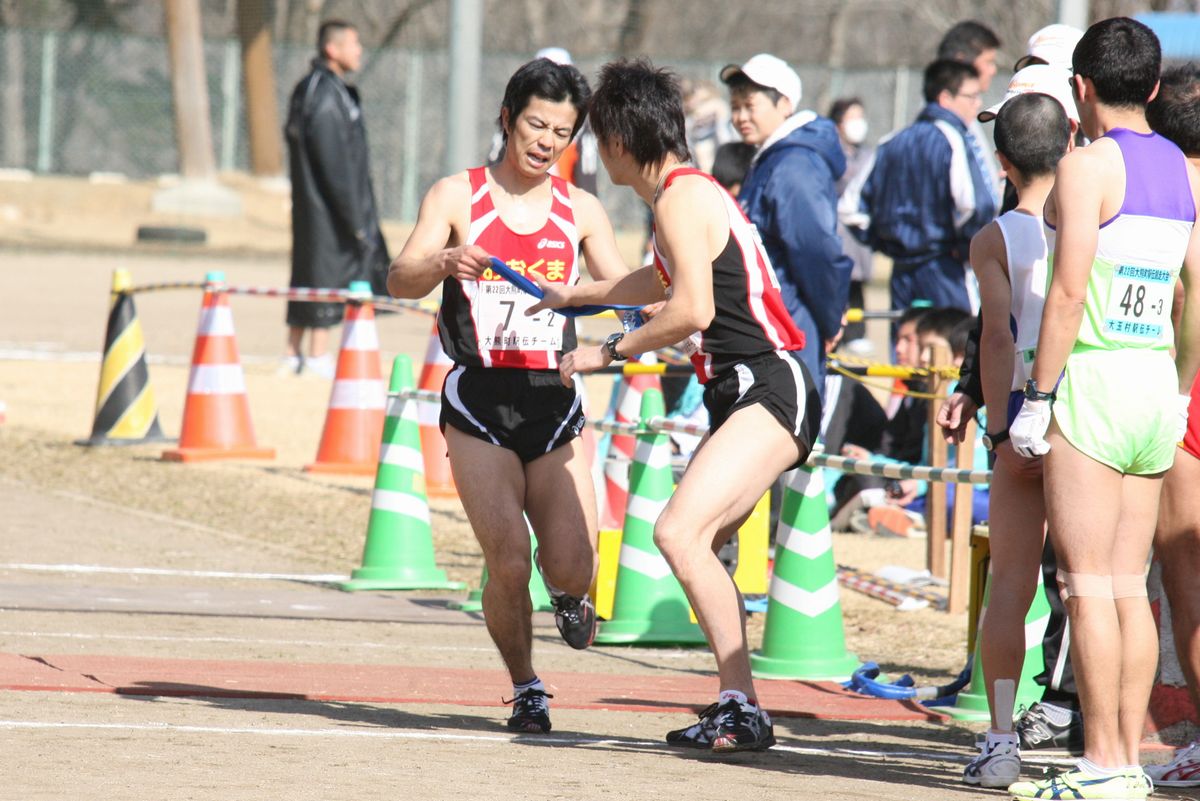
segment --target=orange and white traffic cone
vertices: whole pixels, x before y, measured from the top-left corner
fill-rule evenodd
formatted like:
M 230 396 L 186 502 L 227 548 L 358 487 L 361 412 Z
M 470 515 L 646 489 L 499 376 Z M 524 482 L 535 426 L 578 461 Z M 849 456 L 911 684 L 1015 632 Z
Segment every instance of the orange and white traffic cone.
M 630 470 L 637 441 L 634 436 L 613 433 L 604 467 L 605 483 L 605 504 L 601 509 L 601 520 L 604 527 L 620 528 L 624 519 L 627 505 Z M 615 401 L 615 421 L 619 423 L 635 423 L 639 421 L 643 393 L 648 389 L 655 389 L 661 392 L 661 378 L 657 375 L 644 374 L 623 376 Z M 653 353 L 647 353 L 637 360 L 644 364 L 655 364 L 657 360 Z
M 256 445 L 228 296 L 224 289 L 225 277 L 223 272 L 211 272 L 205 275 L 206 285 L 194 349 L 178 448 L 163 451 L 163 460 L 185 462 L 240 458 L 274 459 L 275 451 L 271 448 L 261 448 Z
M 375 323 L 369 282 L 357 281 L 350 285 L 351 293 L 358 293 L 348 301 L 343 328 L 343 333 L 329 405 L 316 461 L 303 469 L 309 472 L 361 475 L 374 475 L 378 465 L 382 432 L 385 418 L 386 390 L 381 369 L 378 334 Z
M 417 400 L 421 449 L 425 465 L 426 491 L 429 498 L 456 498 L 457 494 L 447 454 L 447 445 L 439 424 L 440 406 L 434 402 Z M 441 346 L 437 322 L 435 317 L 418 383 L 418 389 L 441 393 L 446 377 L 454 365 Z

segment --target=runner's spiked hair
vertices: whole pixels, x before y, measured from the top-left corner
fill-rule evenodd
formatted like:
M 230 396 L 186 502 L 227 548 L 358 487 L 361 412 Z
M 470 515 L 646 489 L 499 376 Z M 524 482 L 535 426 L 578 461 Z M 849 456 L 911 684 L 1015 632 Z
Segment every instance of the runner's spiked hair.
M 1200 67 L 1193 62 L 1163 71 L 1161 76 L 1159 93 L 1147 107 L 1147 120 L 1154 131 L 1175 143 L 1188 157 L 1200 157 Z
M 1090 79 L 1094 85 L 1099 101 L 1108 106 L 1123 108 L 1145 108 L 1159 79 L 1161 64 L 1161 46 L 1155 33 L 1142 23 L 1127 17 L 1115 17 L 1095 23 L 1086 31 L 1073 52 L 1072 65 L 1074 74 Z
M 587 80 L 575 66 L 568 64 L 559 64 L 546 58 L 537 58 L 523 65 L 511 77 L 506 87 L 501 106 L 502 112 L 498 120 L 503 138 L 507 142 L 509 132 L 504 123 L 503 111 L 507 109 L 510 126 L 535 96 L 554 103 L 569 100 L 576 110 L 577 116 L 572 131 L 572 138 L 576 135 L 586 120 L 588 103 L 591 93 Z
M 665 69 L 657 68 L 647 59 L 623 60 L 607 63 L 601 70 L 597 87 L 592 96 L 590 107 L 592 129 L 600 143 L 607 146 L 619 145 L 642 167 L 660 163 L 670 154 L 683 161 L 690 160 L 679 81 L 675 74 Z
M 1026 93 L 1007 101 L 997 114 L 994 135 L 996 147 L 1020 173 L 1025 180 L 1053 174 L 1059 161 L 1066 152 L 1070 138 L 1070 126 L 1062 105 L 1049 95 L 1038 93 Z

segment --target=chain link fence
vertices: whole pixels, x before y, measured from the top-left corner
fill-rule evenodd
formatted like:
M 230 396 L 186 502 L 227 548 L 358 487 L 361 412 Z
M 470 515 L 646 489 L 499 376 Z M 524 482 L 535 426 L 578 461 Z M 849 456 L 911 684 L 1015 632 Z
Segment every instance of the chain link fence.
M 119 173 L 135 180 L 178 171 L 166 40 L 105 32 L 50 32 L 0 28 L 0 65 L 4 65 L 4 126 L 0 126 L 0 167 L 61 174 Z M 363 98 L 376 192 L 384 218 L 413 221 L 423 192 L 443 173 L 449 56 L 445 50 L 369 50 L 357 82 Z M 912 120 L 920 105 L 920 70 L 835 70 L 819 65 L 799 65 L 806 104 L 820 99 L 854 95 L 864 100 L 873 139 Z M 209 40 L 204 47 L 216 163 L 221 171 L 247 171 L 249 162 L 239 46 L 236 40 Z M 479 161 L 485 158 L 506 81 L 528 54 L 484 54 L 481 78 Z M 308 71 L 312 48 L 277 44 L 274 53 L 281 126 L 292 87 Z M 643 225 L 645 210 L 633 193 L 608 186 L 602 172 L 600 194 L 618 228 Z M 715 83 L 724 61 L 666 63 L 682 77 Z M 577 63 L 585 75 L 594 76 L 604 61 L 597 59 Z M 994 81 L 990 94 L 999 97 L 1008 78 L 1002 75 Z

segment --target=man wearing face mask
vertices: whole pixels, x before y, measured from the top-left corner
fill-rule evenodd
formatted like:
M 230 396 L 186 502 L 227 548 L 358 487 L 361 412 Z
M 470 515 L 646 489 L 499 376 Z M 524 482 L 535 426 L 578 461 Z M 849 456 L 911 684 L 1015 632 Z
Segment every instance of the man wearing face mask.
M 838 198 L 864 169 L 868 169 L 874 157 L 874 149 L 864 143 L 869 129 L 862 100 L 857 97 L 842 97 L 833 102 L 828 116 L 836 126 L 841 147 L 846 160 L 846 171 L 834 187 Z M 870 280 L 872 269 L 872 251 L 852 236 L 843 223 L 839 221 L 838 230 L 846 254 L 853 262 L 849 294 L 849 306 L 856 308 L 864 308 L 864 284 Z M 865 338 L 865 324 L 860 321 L 846 324 L 844 336 L 847 348 L 853 352 L 870 353 L 871 345 Z
M 791 318 L 804 333 L 808 345 L 792 354 L 805 364 L 819 388 L 823 387 L 825 343 L 837 336 L 847 302 L 852 262 L 845 254 L 837 230 L 837 199 L 835 184 L 845 170 L 845 160 L 833 122 L 809 110 L 800 110 L 801 80 L 786 62 L 770 54 L 757 54 L 742 65 L 728 65 L 720 73 L 721 80 L 729 87 L 732 121 L 743 141 L 758 148 L 737 200 L 755 227 L 779 279 L 780 293 Z

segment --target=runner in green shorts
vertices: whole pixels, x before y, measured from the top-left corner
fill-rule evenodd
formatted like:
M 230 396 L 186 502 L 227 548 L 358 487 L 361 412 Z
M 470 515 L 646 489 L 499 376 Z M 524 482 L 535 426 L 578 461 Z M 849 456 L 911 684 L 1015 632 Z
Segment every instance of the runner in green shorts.
M 1033 367 L 1022 407 L 1010 430 L 1014 450 L 1026 457 L 1045 455 L 1044 486 L 1048 524 L 1059 561 L 1058 582 L 1070 620 L 1070 641 L 1084 722 L 1084 757 L 1074 769 L 1042 781 L 1014 783 L 1008 791 L 1016 799 L 1145 799 L 1153 786 L 1139 764 L 1139 745 L 1156 668 L 1157 636 L 1147 597 L 1145 570 L 1156 522 L 1163 475 L 1171 465 L 1187 407 L 1179 398 L 1189 390 L 1200 359 L 1200 236 L 1194 227 L 1200 198 L 1200 175 L 1175 144 L 1151 131 L 1145 117 L 1146 103 L 1157 93 L 1162 50 L 1148 27 L 1129 18 L 1112 18 L 1091 26 L 1074 50 L 1072 84 L 1081 123 L 1092 144 L 1067 155 L 1057 167 L 1055 187 L 1045 207 L 1051 273 Z M 1178 339 L 1170 321 L 1181 264 L 1186 297 Z M 1178 345 L 1175 365 L 1169 350 Z

